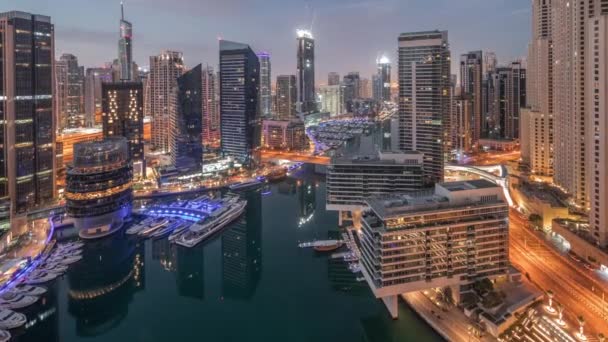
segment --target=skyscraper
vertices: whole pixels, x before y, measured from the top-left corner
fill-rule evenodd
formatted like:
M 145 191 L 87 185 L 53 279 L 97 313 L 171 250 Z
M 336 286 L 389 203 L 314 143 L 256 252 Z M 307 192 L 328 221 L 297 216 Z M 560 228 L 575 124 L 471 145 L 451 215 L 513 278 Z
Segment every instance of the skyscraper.
M 487 89 L 490 93 L 488 99 L 493 102 L 489 105 L 489 128 L 487 137 L 494 139 L 518 139 L 520 128 L 520 108 L 526 107 L 526 69 L 522 67 L 521 62 L 513 62 L 508 66 L 495 68 L 493 72 L 489 74 L 488 81 L 491 86 Z
M 132 24 L 124 18 L 124 5 L 121 1 L 121 4 L 120 37 L 118 45 L 118 54 L 119 76 L 119 80 L 132 81 L 133 79 L 133 70 L 132 41 Z
M 280 75 L 277 77 L 276 92 L 277 119 L 286 120 L 294 118 L 296 115 L 297 90 L 296 79 L 296 75 Z
M 101 119 L 102 107 L 102 88 L 101 90 L 102 83 L 112 82 L 112 70 L 109 66 L 105 68 L 88 68 L 86 71 L 85 82 L 85 123 L 87 127 L 102 123 Z
M 360 78 L 359 89 L 359 95 L 361 99 L 372 99 L 373 97 L 373 87 L 371 82 L 370 79 L 366 78 L 362 78 L 361 80 Z
M 336 72 L 329 72 L 328 75 L 328 83 L 327 85 L 331 86 L 340 85 L 340 75 Z
M 179 77 L 177 80 L 177 86 L 174 90 L 173 96 L 176 101 L 171 104 L 177 108 L 171 110 L 170 127 L 171 156 L 173 165 L 182 172 L 202 172 L 203 159 L 202 138 L 201 140 L 202 126 L 202 112 L 203 108 L 202 99 L 202 66 L 199 64 Z
M 331 117 L 335 116 L 345 114 L 344 101 L 344 96 L 343 87 L 339 85 L 334 85 L 332 86 L 321 86 L 319 89 L 320 98 L 321 102 L 321 110 L 324 112 L 329 112 Z
M 527 100 L 528 107 L 523 111 L 521 116 L 526 116 L 522 123 L 521 130 L 525 129 L 526 134 L 521 138 L 522 152 L 522 159 L 528 162 L 530 168 L 533 173 L 549 176 L 553 174 L 553 112 L 554 104 L 553 81 L 554 56 L 551 30 L 552 24 L 551 20 L 552 8 L 552 1 L 540 0 L 534 0 L 532 11 L 532 39 L 529 45 L 527 58 L 529 72 L 526 78 Z M 535 128 L 523 127 L 525 123 L 534 123 Z M 527 152 L 525 147 L 530 148 Z
M 260 106 L 261 115 L 267 117 L 271 116 L 271 104 L 272 100 L 271 91 L 271 69 L 270 54 L 266 52 L 261 52 L 257 54 L 260 64 L 260 88 L 259 92 L 260 96 L 259 100 Z
M 220 122 L 219 111 L 216 88 L 217 78 L 215 73 L 212 67 L 207 67 L 202 70 L 202 140 L 203 145 L 206 146 L 218 147 L 220 140 Z
M 133 170 L 136 175 L 145 176 L 146 168 L 144 156 L 143 139 L 143 85 L 139 82 L 118 82 L 114 83 L 102 83 L 102 101 L 103 137 L 122 136 L 127 139 L 129 150 L 129 156 L 133 164 Z
M 448 156 L 450 149 L 450 53 L 448 45 L 448 31 L 427 31 L 401 34 L 398 39 L 399 69 L 399 145 L 401 150 L 422 152 L 424 157 L 425 183 L 435 183 L 443 181 L 443 165 Z
M 0 144 L 0 200 L 11 202 L 11 217 L 15 214 L 25 214 L 27 210 L 53 199 L 55 195 L 56 166 L 55 149 L 55 142 L 56 117 L 53 112 L 54 27 L 50 17 L 15 11 L 0 14 L 0 56 L 6 56 L 0 60 L 0 133 L 2 144 Z
M 298 98 L 299 110 L 302 112 L 312 112 L 316 110 L 315 85 L 315 42 L 311 32 L 307 30 L 297 30 L 297 41 L 298 45 L 297 54 L 297 69 L 298 73 L 297 77 L 298 87 Z
M 586 35 L 584 44 L 586 49 L 585 60 L 585 72 L 584 85 L 585 95 L 583 99 L 578 98 L 576 103 L 581 104 L 584 100 L 585 110 L 584 115 L 587 119 L 586 124 L 586 161 L 582 166 L 587 166 L 586 183 L 588 184 L 590 196 L 589 200 L 591 209 L 589 213 L 590 233 L 597 245 L 604 248 L 608 246 L 608 139 L 608 119 L 606 115 L 608 109 L 608 1 L 603 0 L 594 2 L 595 8 L 589 7 L 589 17 L 586 22 Z M 579 75 L 575 80 L 581 80 Z M 579 82 L 576 86 L 580 88 Z M 580 92 L 576 94 L 581 97 Z
M 152 142 L 153 146 L 163 152 L 170 152 L 170 145 L 169 141 L 170 137 L 169 127 L 170 107 L 169 101 L 172 93 L 177 84 L 177 78 L 183 74 L 185 66 L 184 65 L 182 52 L 164 50 L 159 55 L 150 57 L 150 74 L 148 79 L 150 91 L 150 113 L 152 117 Z
M 478 147 L 477 146 L 482 134 L 482 108 L 482 87 L 483 85 L 482 80 L 483 64 L 482 51 L 473 51 L 465 54 L 461 55 L 460 66 L 460 72 L 461 88 L 462 94 L 469 98 L 472 103 L 471 111 L 469 113 L 471 116 L 470 120 L 471 140 L 472 148 Z
M 360 82 L 360 77 L 358 72 L 350 72 L 343 77 L 343 81 L 342 85 L 344 89 L 344 96 L 345 108 L 347 112 L 353 112 L 353 100 L 360 98 L 359 94 Z
M 391 93 L 390 91 L 391 75 L 391 67 L 390 60 L 384 55 L 376 60 L 377 68 L 376 76 L 374 86 L 374 99 L 379 102 L 390 101 L 390 97 Z
M 256 158 L 254 154 L 260 145 L 261 133 L 261 127 L 258 103 L 259 83 L 259 72 L 260 64 L 258 58 L 248 45 L 224 40 L 220 40 L 220 92 L 221 146 L 223 153 L 236 158 L 246 163 L 255 162 Z

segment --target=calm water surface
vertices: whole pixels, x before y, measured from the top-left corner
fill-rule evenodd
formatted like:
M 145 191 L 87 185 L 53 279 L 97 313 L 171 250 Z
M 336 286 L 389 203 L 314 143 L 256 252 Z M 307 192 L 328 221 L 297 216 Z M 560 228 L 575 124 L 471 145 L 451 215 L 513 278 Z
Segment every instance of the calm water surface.
M 107 341 L 342 341 L 433 341 L 441 339 L 404 304 L 400 304 L 400 320 L 393 321 L 380 301 L 374 298 L 366 284 L 357 282 L 345 263 L 297 247 L 297 242 L 339 236 L 336 212 L 325 212 L 325 193 L 324 176 L 314 175 L 312 166 L 307 166 L 295 176 L 270 186 L 270 194 L 247 192 L 248 206 L 244 215 L 215 237 L 192 249 L 181 248 L 162 240 L 137 241 L 122 235 L 87 243 L 82 261 L 72 266 L 65 276 L 49 286 L 49 292 L 36 307 L 28 308 L 29 327 L 13 333 L 16 341 L 38 342 Z

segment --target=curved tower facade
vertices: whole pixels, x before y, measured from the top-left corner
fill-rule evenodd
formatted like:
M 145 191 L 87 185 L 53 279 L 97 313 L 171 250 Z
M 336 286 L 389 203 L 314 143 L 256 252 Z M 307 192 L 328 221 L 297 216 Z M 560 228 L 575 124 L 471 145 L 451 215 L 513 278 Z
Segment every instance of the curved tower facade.
M 114 137 L 96 141 L 75 144 L 73 165 L 67 170 L 66 185 L 67 213 L 74 219 L 74 223 L 82 238 L 96 238 L 110 235 L 121 228 L 124 220 L 130 215 L 132 203 L 132 181 L 133 173 L 128 150 L 127 140 L 123 137 Z

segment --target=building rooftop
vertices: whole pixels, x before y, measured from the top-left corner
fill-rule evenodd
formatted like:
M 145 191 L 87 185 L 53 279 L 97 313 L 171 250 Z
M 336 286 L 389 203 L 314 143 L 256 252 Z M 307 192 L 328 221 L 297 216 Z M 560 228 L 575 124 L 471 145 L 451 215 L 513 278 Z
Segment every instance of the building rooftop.
M 430 189 L 416 192 L 382 195 L 371 197 L 367 199 L 368 206 L 382 219 L 387 219 L 415 213 L 432 211 L 447 208 L 453 208 L 464 207 L 478 204 L 507 203 L 505 199 L 501 187 L 487 180 L 473 180 L 469 181 L 452 182 L 436 184 L 435 189 Z
M 333 157 L 331 164 L 404 164 L 413 165 L 422 164 L 422 153 L 415 151 L 379 151 L 372 154 L 361 154 L 349 153 Z

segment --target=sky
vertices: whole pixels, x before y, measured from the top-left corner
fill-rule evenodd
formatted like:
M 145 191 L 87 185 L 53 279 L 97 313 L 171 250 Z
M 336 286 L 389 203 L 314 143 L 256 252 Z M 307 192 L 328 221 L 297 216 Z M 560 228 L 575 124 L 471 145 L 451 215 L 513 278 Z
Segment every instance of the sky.
M 335 71 L 343 75 L 351 71 L 359 71 L 362 77 L 369 78 L 375 71 L 375 59 L 383 53 L 396 63 L 397 40 L 399 33 L 426 30 L 448 30 L 449 40 L 453 63 L 452 74 L 459 73 L 455 67 L 461 53 L 474 50 L 495 51 L 501 64 L 525 56 L 530 33 L 531 0 L 125 0 L 125 16 L 134 26 L 133 36 L 134 60 L 141 66 L 149 66 L 149 56 L 159 54 L 162 49 L 183 51 L 186 65 L 192 67 L 200 63 L 216 66 L 218 61 L 218 38 L 247 43 L 256 51 L 268 51 L 271 55 L 272 75 L 296 74 L 296 28 L 311 28 L 316 41 L 316 84 L 327 83 L 327 72 Z M 74 54 L 85 67 L 99 66 L 117 57 L 120 0 L 1 0 L 0 12 L 18 10 L 50 16 L 55 26 L 56 57 L 66 52 Z

